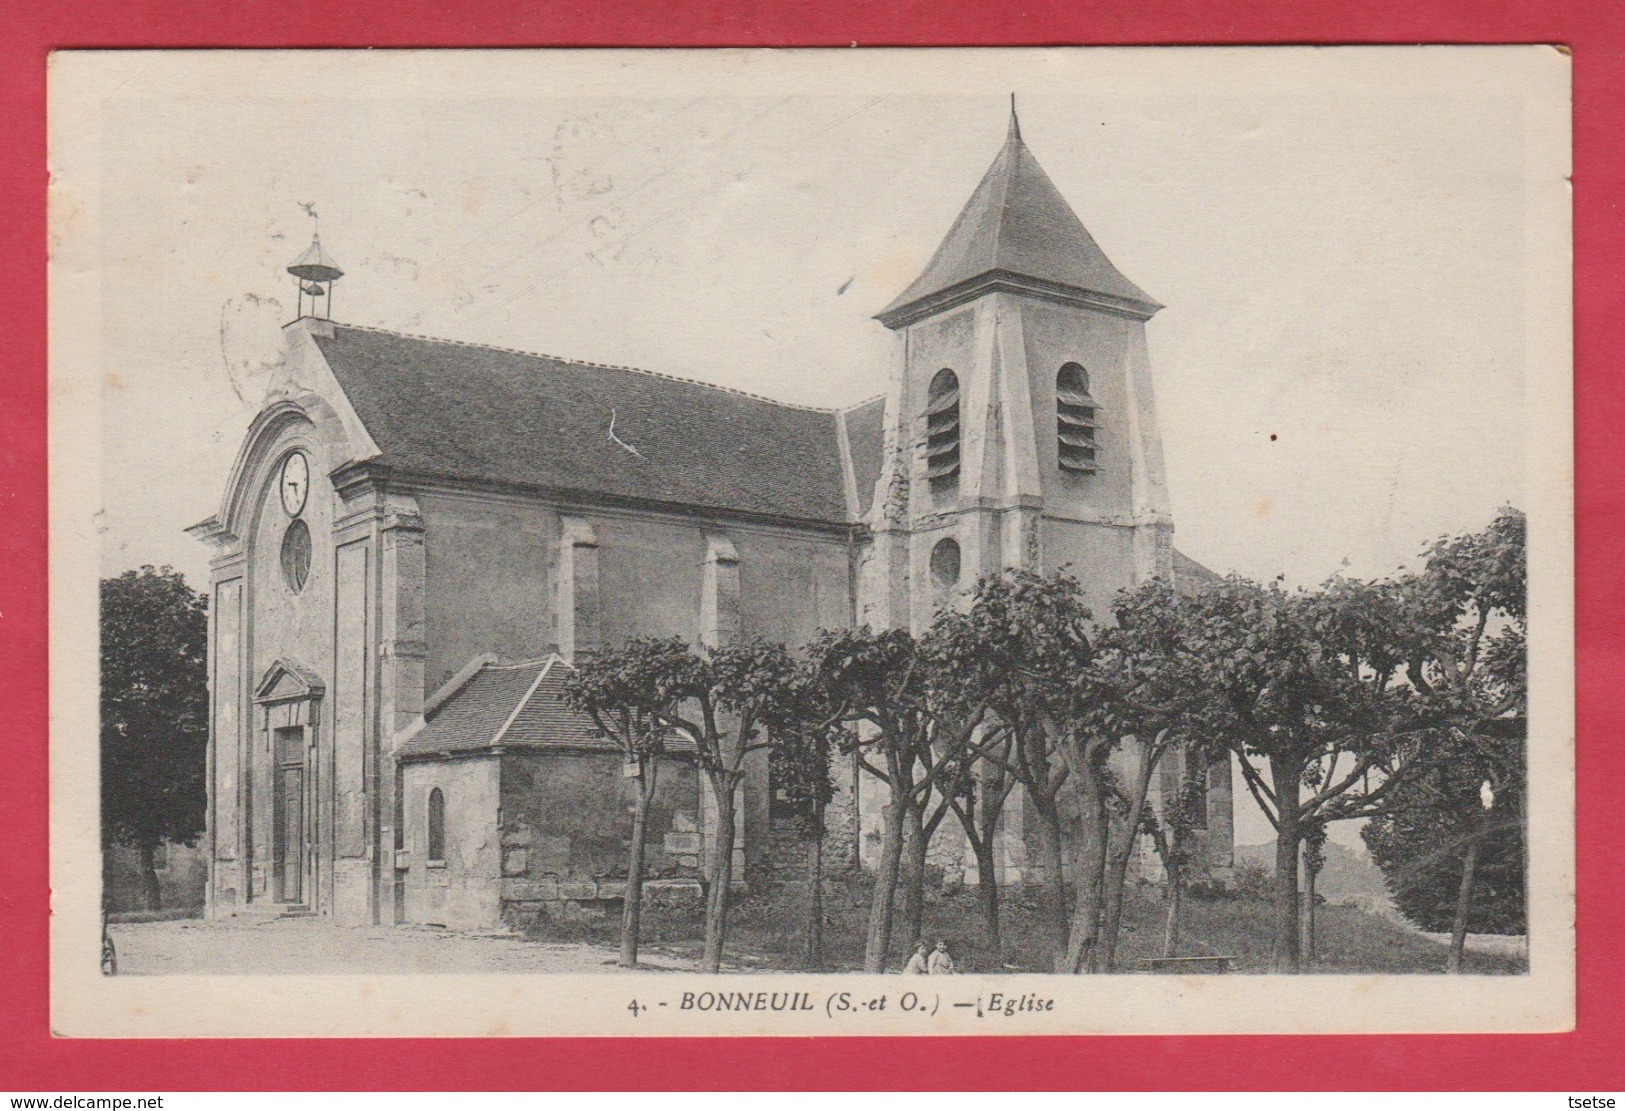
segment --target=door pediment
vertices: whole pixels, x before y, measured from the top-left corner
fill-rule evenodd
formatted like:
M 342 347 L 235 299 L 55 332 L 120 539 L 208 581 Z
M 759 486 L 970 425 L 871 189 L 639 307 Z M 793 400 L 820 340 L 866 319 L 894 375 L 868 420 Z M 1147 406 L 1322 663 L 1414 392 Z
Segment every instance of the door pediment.
M 316 674 L 296 662 L 286 659 L 279 659 L 268 668 L 256 687 L 254 701 L 260 705 L 318 699 L 325 693 L 325 685 Z

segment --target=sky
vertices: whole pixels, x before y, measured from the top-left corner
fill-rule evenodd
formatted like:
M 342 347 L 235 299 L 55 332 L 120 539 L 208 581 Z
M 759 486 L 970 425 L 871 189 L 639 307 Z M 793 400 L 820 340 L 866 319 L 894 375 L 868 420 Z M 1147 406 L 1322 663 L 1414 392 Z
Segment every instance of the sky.
M 1311 585 L 1335 573 L 1380 576 L 1412 561 L 1432 537 L 1482 527 L 1501 504 L 1525 502 L 1526 115 L 1516 82 L 1497 77 L 1541 61 L 1521 51 L 1293 49 L 934 54 L 727 55 L 707 63 L 622 54 L 595 59 L 543 54 L 128 55 L 110 65 L 98 113 L 99 155 L 89 186 L 99 215 L 102 377 L 101 572 L 169 563 L 203 586 L 208 553 L 181 530 L 214 512 L 292 311 L 293 280 L 282 269 L 308 246 L 316 210 L 324 246 L 342 268 L 333 313 L 345 322 L 657 370 L 802 403 L 844 406 L 882 393 L 896 338 L 872 318 L 920 271 L 1003 142 L 1013 89 L 1026 143 L 1120 271 L 1166 305 L 1147 330 L 1179 548 L 1214 570 Z

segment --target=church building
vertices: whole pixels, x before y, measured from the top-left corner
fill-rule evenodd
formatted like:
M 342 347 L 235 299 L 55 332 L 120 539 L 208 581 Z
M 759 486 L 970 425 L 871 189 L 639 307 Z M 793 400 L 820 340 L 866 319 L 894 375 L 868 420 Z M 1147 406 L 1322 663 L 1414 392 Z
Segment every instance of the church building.
M 313 913 L 347 924 L 427 923 L 483 928 L 580 911 L 621 897 L 631 789 L 614 747 L 564 704 L 563 681 L 576 658 L 632 636 L 676 636 L 710 646 L 758 636 L 798 646 L 821 630 L 863 624 L 921 630 L 981 575 L 1009 568 L 1070 569 L 1101 614 L 1119 589 L 1160 575 L 1179 584 L 1212 575 L 1175 550 L 1145 331 L 1159 304 L 1115 269 L 1025 145 L 1013 112 L 1006 141 L 923 273 L 875 318 L 896 335 L 894 365 L 874 375 L 884 395 L 847 409 L 804 407 L 661 374 L 338 323 L 319 311 L 341 273 L 316 242 L 295 265 L 302 311 L 284 330 L 286 353 L 232 468 L 218 513 L 190 530 L 213 547 L 207 904 L 210 915 Z M 651 890 L 695 890 L 714 847 L 709 791 L 688 767 L 663 765 L 649 832 Z M 771 878 L 776 862 L 774 794 L 766 759 L 751 764 L 742 792 L 735 872 L 746 886 Z M 1208 811 L 1200 854 L 1212 876 L 1227 876 L 1232 852 L 1230 767 L 1206 768 Z M 837 773 L 847 858 L 870 859 L 881 784 Z M 1014 795 L 1002 829 L 1001 883 L 1034 879 L 1038 861 Z M 945 826 L 932 855 L 951 879 L 975 883 L 974 861 Z M 1162 777 L 1168 790 L 1187 773 L 1174 766 Z

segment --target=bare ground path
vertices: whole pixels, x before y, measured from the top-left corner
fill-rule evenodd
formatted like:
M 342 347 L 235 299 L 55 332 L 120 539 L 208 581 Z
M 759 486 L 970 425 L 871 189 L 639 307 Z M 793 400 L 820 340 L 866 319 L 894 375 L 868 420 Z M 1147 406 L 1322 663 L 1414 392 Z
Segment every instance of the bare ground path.
M 538 943 L 503 935 L 461 933 L 426 927 L 340 927 L 318 917 L 257 922 L 238 919 L 111 924 L 108 929 L 117 947 L 120 975 L 234 974 L 621 973 L 614 948 L 582 942 Z M 643 958 L 649 969 L 674 971 L 693 968 L 691 961 L 652 948 Z

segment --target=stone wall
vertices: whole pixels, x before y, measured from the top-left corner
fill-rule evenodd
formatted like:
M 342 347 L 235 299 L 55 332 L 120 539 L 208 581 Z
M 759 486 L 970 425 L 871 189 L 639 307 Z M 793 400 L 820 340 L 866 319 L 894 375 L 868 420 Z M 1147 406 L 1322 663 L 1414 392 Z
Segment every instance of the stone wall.
M 577 647 L 615 646 L 631 636 L 680 637 L 692 644 L 719 644 L 760 637 L 800 646 L 822 629 L 849 625 L 852 605 L 846 536 L 843 532 L 700 520 L 692 517 L 578 506 L 562 507 L 523 497 L 418 491 L 415 495 L 424 523 L 426 685 L 434 691 L 476 655 L 489 653 L 505 659 L 535 658 L 556 647 L 569 658 Z M 748 757 L 738 819 L 743 853 L 735 878 L 747 882 L 766 865 L 770 833 L 765 753 Z
M 497 499 L 420 493 L 416 496 L 424 519 L 426 692 L 433 693 L 477 655 L 490 654 L 507 661 L 540 658 L 559 641 L 549 577 L 557 544 L 560 517 L 549 507 L 517 498 Z
M 618 752 L 521 751 L 502 755 L 501 816 L 501 896 L 504 920 L 519 927 L 533 924 L 539 915 L 568 918 L 603 911 L 602 902 L 623 898 L 637 780 L 625 776 Z M 645 875 L 655 893 L 670 889 L 698 889 L 702 839 L 699 829 L 699 786 L 693 769 L 668 761 L 662 763 L 647 820 Z
M 204 906 L 208 864 L 204 846 L 167 843 L 155 854 L 162 911 L 199 910 Z M 145 911 L 145 891 L 138 849 L 120 843 L 103 851 L 103 907 L 109 913 Z
M 501 857 L 497 821 L 500 793 L 500 762 L 497 756 L 481 755 L 452 760 L 414 761 L 403 764 L 402 778 L 404 827 L 405 915 L 407 922 L 466 929 L 491 929 L 500 923 L 498 888 Z M 427 809 L 430 792 L 437 788 L 442 790 L 445 808 L 445 842 L 441 861 L 429 860 Z

